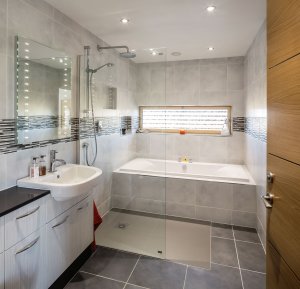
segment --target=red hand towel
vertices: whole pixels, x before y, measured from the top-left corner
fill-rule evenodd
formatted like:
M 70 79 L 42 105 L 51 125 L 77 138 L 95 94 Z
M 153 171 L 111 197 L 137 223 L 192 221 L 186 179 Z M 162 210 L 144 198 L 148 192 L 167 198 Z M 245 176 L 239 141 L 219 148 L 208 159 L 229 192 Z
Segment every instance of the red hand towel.
M 96 230 L 102 222 L 102 219 L 97 209 L 95 202 L 93 202 L 93 206 L 94 218 L 94 240 L 92 244 L 93 251 L 94 250 L 96 250 L 95 232 Z

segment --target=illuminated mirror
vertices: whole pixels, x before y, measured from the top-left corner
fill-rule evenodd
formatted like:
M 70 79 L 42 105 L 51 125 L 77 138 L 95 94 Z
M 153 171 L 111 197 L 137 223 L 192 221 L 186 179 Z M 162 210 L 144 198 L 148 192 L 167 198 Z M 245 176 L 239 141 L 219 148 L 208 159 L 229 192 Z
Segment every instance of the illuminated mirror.
M 18 144 L 26 144 L 39 141 L 43 141 L 67 138 L 71 137 L 71 117 L 72 113 L 71 98 L 71 58 L 63 52 L 53 49 L 31 40 L 18 36 L 16 39 L 16 45 L 15 49 L 16 55 L 16 78 L 15 82 L 16 100 L 17 132 L 17 136 Z

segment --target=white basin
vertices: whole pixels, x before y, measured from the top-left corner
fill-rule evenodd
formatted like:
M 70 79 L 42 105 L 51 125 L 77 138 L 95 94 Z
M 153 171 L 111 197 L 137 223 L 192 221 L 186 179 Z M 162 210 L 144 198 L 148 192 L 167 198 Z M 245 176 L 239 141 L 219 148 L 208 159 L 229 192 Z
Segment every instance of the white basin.
M 42 176 L 37 179 L 33 179 L 29 177 L 24 178 L 17 181 L 17 185 L 21 187 L 40 189 L 46 189 L 50 190 L 51 194 L 55 200 L 59 201 L 63 201 L 78 197 L 87 193 L 99 183 L 99 180 L 102 173 L 102 170 L 98 168 L 85 166 L 81 165 L 72 164 L 68 164 L 58 167 L 57 168 L 57 172 L 52 173 L 48 173 L 46 176 Z

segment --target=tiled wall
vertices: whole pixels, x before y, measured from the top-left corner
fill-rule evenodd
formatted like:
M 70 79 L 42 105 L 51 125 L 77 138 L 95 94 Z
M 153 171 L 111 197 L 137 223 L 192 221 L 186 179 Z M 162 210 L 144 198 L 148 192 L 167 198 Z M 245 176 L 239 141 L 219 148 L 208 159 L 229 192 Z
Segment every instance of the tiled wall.
M 244 136 L 243 132 L 244 112 L 244 57 L 237 57 L 235 58 L 229 58 L 172 62 L 163 63 L 141 64 L 137 64 L 137 101 L 138 105 L 148 105 L 152 106 L 161 105 L 201 105 L 206 106 L 231 105 L 235 131 L 228 137 L 222 137 L 193 135 L 153 134 L 139 134 L 137 137 L 137 152 L 138 156 L 143 157 L 176 159 L 180 156 L 188 156 L 192 158 L 196 161 L 232 163 L 240 164 L 244 164 Z
M 112 192 L 112 208 L 126 209 L 164 215 L 210 221 L 219 223 L 250 227 L 256 227 L 256 201 L 255 196 L 256 190 L 254 185 L 245 185 L 216 182 L 157 177 L 118 173 L 114 173 Z
M 266 241 L 266 210 L 261 199 L 261 195 L 266 193 L 266 138 L 267 95 L 267 91 L 266 87 L 267 81 L 267 67 L 266 69 L 267 55 L 266 24 L 263 24 L 248 52 L 245 59 L 245 81 L 246 103 L 246 127 L 245 158 L 246 164 L 257 184 L 257 230 L 264 245 Z
M 79 136 L 77 130 L 79 122 L 76 113 L 76 82 L 77 78 L 76 71 L 76 65 L 77 55 L 83 55 L 83 45 L 91 45 L 92 51 L 96 51 L 96 44 L 105 45 L 102 41 L 85 29 L 42 0 L 0 0 L 0 119 L 0 190 L 16 185 L 16 180 L 28 175 L 28 166 L 32 156 L 43 154 L 49 155 L 50 149 L 55 149 L 59 152 L 58 157 L 73 163 L 77 161 L 77 140 Z M 50 144 L 46 142 L 33 144 L 26 147 L 20 146 L 14 146 L 14 129 L 15 124 L 14 101 L 14 41 L 16 35 L 31 39 L 53 48 L 66 52 L 72 59 L 72 81 L 73 85 L 72 96 L 72 116 L 76 124 L 72 125 L 73 137 L 58 143 Z M 101 183 L 95 191 L 95 199 L 102 214 L 109 208 L 110 197 L 103 189 L 107 183 L 106 180 L 115 166 L 128 159 L 130 154 L 135 152 L 134 134 L 123 137 L 118 134 L 101 136 L 97 139 L 100 145 L 100 156 L 105 159 L 105 164 L 98 163 L 103 170 L 103 178 Z M 134 68 L 130 67 L 129 62 L 114 56 L 116 67 L 115 79 L 125 87 L 129 85 L 134 86 Z M 128 101 L 128 90 L 121 90 L 119 108 L 115 116 L 127 115 L 132 109 L 134 103 Z M 101 55 L 96 61 L 101 61 Z M 104 113 L 97 116 L 106 116 Z M 13 146 L 8 149 L 9 144 Z

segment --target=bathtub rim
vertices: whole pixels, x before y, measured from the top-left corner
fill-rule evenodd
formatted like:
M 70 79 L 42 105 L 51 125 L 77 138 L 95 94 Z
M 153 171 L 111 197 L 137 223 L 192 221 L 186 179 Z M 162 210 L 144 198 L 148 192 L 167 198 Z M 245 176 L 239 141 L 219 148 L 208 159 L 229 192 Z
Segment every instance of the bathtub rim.
M 183 177 L 184 174 L 181 174 L 177 173 L 173 175 L 164 173 L 158 173 L 148 172 L 139 170 L 133 171 L 134 170 L 121 171 L 122 167 L 126 165 L 126 164 L 135 160 L 143 160 L 158 161 L 167 162 L 178 163 L 178 161 L 172 160 L 155 159 L 149 158 L 143 158 L 137 157 L 139 158 L 134 158 L 128 161 L 121 166 L 119 167 L 115 170 L 113 170 L 113 173 L 129 174 L 134 175 L 147 176 L 167 178 L 181 179 L 201 181 L 215 182 L 226 183 L 246 185 L 251 185 L 256 186 L 256 184 L 246 165 L 233 164 L 219 163 L 197 162 L 193 162 L 195 165 L 195 163 L 199 163 L 205 165 L 225 165 L 223 166 L 230 165 L 239 166 L 243 168 L 247 175 L 249 180 L 249 182 L 233 180 L 235 178 L 227 178 L 219 179 L 212 177 L 214 176 L 208 177 L 210 176 L 204 177 L 191 177 L 190 175 L 187 177 Z

